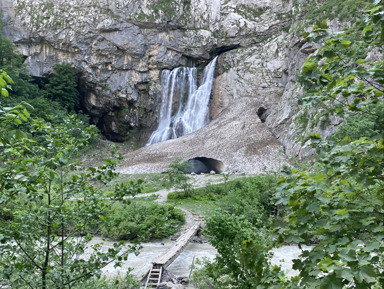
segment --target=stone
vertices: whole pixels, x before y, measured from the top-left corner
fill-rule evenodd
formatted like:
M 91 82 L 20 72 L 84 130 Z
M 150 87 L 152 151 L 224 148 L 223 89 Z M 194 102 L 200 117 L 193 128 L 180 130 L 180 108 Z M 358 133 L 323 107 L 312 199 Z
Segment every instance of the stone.
M 202 158 L 218 160 L 222 163 L 221 171 L 255 174 L 262 173 L 266 171 L 278 170 L 286 163 L 284 154 L 280 153 L 283 149 L 281 143 L 275 139 L 266 124 L 261 122 L 256 112 L 259 106 L 253 99 L 244 97 L 235 100 L 231 106 L 221 113 L 219 117 L 212 121 L 206 126 L 192 134 L 189 134 L 177 139 L 173 139 L 144 147 L 124 155 L 124 159 L 118 171 L 122 173 L 152 173 L 165 171 L 174 158 L 181 158 L 187 160 L 197 158 Z
M 177 279 L 180 284 L 188 284 L 189 282 L 189 278 L 187 277 L 178 277 Z
M 265 0 L 230 0 L 226 1 L 210 0 L 185 1 L 181 0 L 168 1 L 100 0 L 51 0 L 47 6 L 47 0 L 2 0 L 0 4 L 5 26 L 5 35 L 15 42 L 17 48 L 26 58 L 25 63 L 33 76 L 41 77 L 51 73 L 55 63 L 67 62 L 72 64 L 79 76 L 82 108 L 90 117 L 91 123 L 97 125 L 106 138 L 115 141 L 124 141 L 131 137 L 133 132 L 143 145 L 157 127 L 161 87 L 160 76 L 162 70 L 188 65 L 204 66 L 216 55 L 220 54 L 210 110 L 212 122 L 218 119 L 227 130 L 223 130 L 214 124 L 209 128 L 216 129 L 223 135 L 214 134 L 221 143 L 210 141 L 211 133 L 205 132 L 205 140 L 197 133 L 199 144 L 187 138 L 191 143 L 184 146 L 181 155 L 195 157 L 201 155 L 196 151 L 203 151 L 206 156 L 221 156 L 217 148 L 225 149 L 234 159 L 225 159 L 231 171 L 243 171 L 237 167 L 241 159 L 251 171 L 261 171 L 261 163 L 272 161 L 271 167 L 276 167 L 276 162 L 271 160 L 271 154 L 277 147 L 282 148 L 287 155 L 298 156 L 301 148 L 297 141 L 299 132 L 293 121 L 298 112 L 297 101 L 302 92 L 296 83 L 296 76 L 309 53 L 315 48 L 282 28 L 294 27 L 298 20 L 292 17 L 299 1 Z M 253 126 L 244 120 L 240 123 L 225 111 L 236 111 L 242 120 L 242 110 L 237 109 L 238 99 L 245 99 L 244 104 L 256 109 L 262 106 L 268 111 L 268 118 L 264 117 L 265 125 L 258 133 L 243 126 L 259 127 L 258 120 Z M 333 31 L 340 28 L 340 23 L 331 20 L 330 26 Z M 254 158 L 244 159 L 253 153 L 260 157 L 254 166 Z M 238 136 L 230 142 L 223 138 L 226 134 Z M 175 156 L 162 146 L 157 146 L 166 155 Z M 264 147 L 254 143 L 255 138 L 259 138 Z M 265 150 L 269 150 L 266 159 L 260 153 Z M 267 137 L 264 128 L 271 133 Z M 163 165 L 165 157 L 159 157 Z
M 185 287 L 183 285 L 179 284 L 175 284 L 168 282 L 164 283 L 162 283 L 157 286 L 156 289 L 184 289 Z

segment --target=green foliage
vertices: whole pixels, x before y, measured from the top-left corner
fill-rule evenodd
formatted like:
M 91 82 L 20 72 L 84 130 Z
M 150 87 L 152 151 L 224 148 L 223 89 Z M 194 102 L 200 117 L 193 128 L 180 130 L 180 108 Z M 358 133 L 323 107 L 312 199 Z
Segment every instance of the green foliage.
M 205 262 L 204 267 L 193 274 L 192 282 L 196 288 L 280 288 L 285 278 L 279 267 L 270 265 L 270 255 L 268 251 L 272 241 L 267 238 L 268 232 L 266 227 L 270 224 L 269 219 L 276 212 L 272 197 L 276 186 L 276 177 L 271 175 L 259 175 L 257 176 L 237 179 L 223 184 L 212 185 L 207 188 L 196 189 L 209 191 L 206 196 L 210 195 L 214 191 L 220 198 L 217 203 L 220 209 L 206 219 L 206 226 L 203 233 L 207 235 L 210 243 L 218 250 L 218 254 L 214 262 Z
M 1 86 L 1 94 L 8 98 L 2 101 L 3 106 L 15 106 L 24 101 L 32 106 L 28 108 L 31 114 L 38 118 L 42 118 L 47 121 L 57 124 L 61 123 L 67 115 L 69 111 L 74 112 L 74 108 L 79 104 L 79 93 L 77 90 L 77 85 L 75 75 L 73 70 L 69 64 L 59 64 L 55 66 L 53 75 L 48 80 L 49 84 L 40 83 L 43 88 L 45 86 L 46 90 L 38 86 L 35 79 L 33 79 L 23 65 L 23 56 L 16 51 L 15 47 L 11 41 L 0 35 L 0 66 L 7 71 L 12 79 L 12 91 Z M 82 113 L 78 111 L 78 115 L 81 120 L 88 121 Z M 23 131 L 29 131 L 30 129 L 27 124 Z M 0 75 L 0 84 L 2 84 L 4 79 Z M 3 24 L 0 21 L 0 30 Z
M 347 33 L 327 34 L 327 25 L 325 21 L 318 23 L 311 34 L 306 35 L 307 39 L 313 41 L 322 41 L 323 45 L 308 58 L 302 69 L 300 81 L 307 92 L 300 103 L 312 108 L 317 104 L 329 106 L 330 112 L 345 116 L 355 115 L 346 122 L 346 129 L 332 140 L 321 140 L 320 132 L 310 134 L 313 146 L 321 153 L 318 161 L 325 170 L 318 172 L 299 171 L 294 169 L 280 178 L 276 196 L 276 206 L 283 206 L 286 215 L 283 221 L 276 219 L 276 244 L 297 243 L 300 247 L 304 244 L 314 244 L 313 250 L 303 250 L 299 258 L 293 261 L 293 269 L 297 269 L 300 275 L 287 280 L 280 274 L 278 268 L 271 267 L 268 262 L 267 246 L 263 248 L 264 241 L 256 236 L 258 230 L 241 216 L 220 213 L 207 220 L 207 233 L 210 237 L 210 241 L 218 250 L 218 258 L 212 263 L 208 263 L 199 277 L 199 284 L 204 284 L 202 275 L 207 275 L 205 288 L 285 288 L 384 288 L 384 217 L 384 199 L 383 180 L 384 142 L 381 122 L 382 100 L 384 93 L 384 74 L 382 57 L 375 61 L 366 60 L 364 50 L 378 49 L 381 53 L 384 41 L 384 1 L 374 0 L 374 6 L 366 14 L 365 25 L 356 27 L 364 34 L 359 38 L 353 40 Z M 348 126 L 357 126 L 357 121 L 362 121 L 356 131 L 351 131 L 354 141 L 348 135 Z M 357 137 L 364 130 L 370 139 Z M 344 137 L 342 143 L 336 142 Z M 349 0 L 344 2 L 353 5 Z M 243 242 L 241 249 L 239 242 Z
M 11 89 L 11 85 L 15 83 L 14 82 L 13 80 L 5 71 L 1 70 L 0 71 L 0 85 L 1 95 L 5 97 L 8 97 L 9 95 L 9 90 Z
M 348 117 L 346 121 L 339 127 L 336 133 L 331 136 L 331 138 L 338 142 L 342 141 L 347 137 L 352 140 L 356 140 L 362 137 L 374 138 L 379 136 L 380 132 L 384 131 L 384 105 L 381 101 L 379 103 L 365 107 L 368 113 L 364 114 L 355 114 Z
M 62 122 L 68 113 L 67 109 L 61 105 L 58 101 L 54 101 L 44 96 L 46 94 L 44 90 L 39 89 L 38 85 L 34 81 L 27 73 L 27 72 L 21 69 L 20 73 L 13 77 L 14 81 L 10 95 L 10 97 L 5 100 L 2 104 L 9 106 L 13 106 L 18 104 L 24 101 L 28 102 L 32 106 L 28 109 L 32 115 L 37 118 L 41 118 L 47 121 L 57 124 Z
M 367 20 L 363 32 L 365 40 L 353 42 L 346 39 L 346 33 L 338 33 L 335 35 L 326 33 L 328 26 L 324 21 L 315 26 L 312 33 L 306 35 L 308 41 L 323 41 L 326 43 L 314 53 L 308 57 L 306 62 L 304 63 L 299 81 L 306 90 L 305 96 L 300 100 L 300 104 L 311 105 L 311 106 L 325 101 L 330 108 L 333 104 L 334 112 L 340 115 L 344 115 L 353 112 L 362 112 L 369 113 L 366 109 L 368 105 L 378 103 L 380 98 L 384 94 L 382 86 L 383 82 L 384 69 L 382 61 L 366 61 L 363 57 L 354 47 L 362 48 L 366 51 L 380 39 L 381 31 L 371 20 Z M 372 18 L 378 11 L 372 13 Z
M 127 177 L 131 180 L 135 181 L 136 180 L 143 180 L 141 192 L 145 194 L 149 193 L 156 192 L 162 189 L 167 189 L 171 188 L 171 184 L 169 183 L 167 174 L 161 173 L 152 173 L 148 174 L 135 174 L 131 175 L 121 174 L 114 179 L 112 183 L 120 183 L 126 181 Z M 117 148 L 121 153 L 122 149 L 121 146 L 117 146 Z M 94 150 L 94 146 L 87 149 Z M 96 150 L 96 153 L 100 154 L 100 152 Z M 108 189 L 109 185 L 104 188 Z
M 55 64 L 53 71 L 53 75 L 49 79 L 49 83 L 45 85 L 46 95 L 51 99 L 58 102 L 69 111 L 73 111 L 79 103 L 79 93 L 77 89 L 77 84 L 74 70 L 69 63 L 63 63 L 61 64 Z
M 223 288 L 236 288 L 240 289 L 247 288 L 281 288 L 281 282 L 285 279 L 279 267 L 270 265 L 270 256 L 267 249 L 271 242 L 265 236 L 263 231 L 255 230 L 254 225 L 244 219 L 244 217 L 217 211 L 215 214 L 206 220 L 206 226 L 203 231 L 208 237 L 210 243 L 217 249 L 218 253 L 214 262 L 207 262 L 202 270 L 193 274 L 192 281 L 197 288 Z
M 129 270 L 125 276 L 126 277 L 116 276 L 118 277 L 108 278 L 93 278 L 89 280 L 89 281 L 85 283 L 81 283 L 74 286 L 73 289 L 128 289 L 135 289 L 139 288 L 140 284 L 140 282 L 139 281 L 134 279 L 134 277 L 130 274 Z
M 319 160 L 325 168 L 323 172 L 310 172 L 293 170 L 279 180 L 280 184 L 277 195 L 277 204 L 286 206 L 287 214 L 285 221 L 276 230 L 278 243 L 292 242 L 300 244 L 316 243 L 312 250 L 304 250 L 299 258 L 294 261 L 293 268 L 300 272 L 298 277 L 291 280 L 290 288 L 383 288 L 384 252 L 384 208 L 383 182 L 382 178 L 384 151 L 383 127 L 381 123 L 384 74 L 382 57 L 377 61 L 368 61 L 356 52 L 355 47 L 363 48 L 367 51 L 375 48 L 381 49 L 384 42 L 384 3 L 380 0 L 375 0 L 373 8 L 367 12 L 364 25 L 357 27 L 362 33 L 361 41 L 352 41 L 346 33 L 327 34 L 327 25 L 325 21 L 315 26 L 312 33 L 306 35 L 307 39 L 313 41 L 323 41 L 324 45 L 308 58 L 303 67 L 300 80 L 307 92 L 301 103 L 311 106 L 318 103 L 324 103 L 334 109 L 334 113 L 347 116 L 352 114 L 340 131 L 332 140 L 321 140 L 320 134 L 311 134 L 313 146 L 322 154 Z M 359 138 L 364 135 L 371 138 Z
M 268 221 L 270 217 L 275 214 L 275 207 L 273 203 L 273 196 L 276 186 L 276 177 L 272 175 L 259 175 L 251 177 L 241 178 L 223 183 L 213 184 L 200 188 L 195 188 L 192 194 L 186 194 L 183 192 L 168 193 L 168 200 L 179 200 L 188 199 L 198 201 L 216 201 L 218 207 L 231 214 L 242 215 L 250 222 L 256 226 L 258 226 L 263 222 Z
M 192 194 L 186 194 L 183 192 L 176 192 L 168 194 L 168 200 L 174 200 L 189 199 L 202 201 L 215 200 L 221 199 L 223 196 L 227 195 L 230 191 L 243 188 L 249 181 L 250 183 L 251 178 L 239 178 L 231 181 L 225 180 L 224 179 L 224 183 L 212 184 L 208 184 L 207 186 L 199 188 L 195 188 Z M 227 174 L 226 177 L 227 179 Z
M 384 147 L 382 141 L 360 139 L 342 146 L 335 146 L 329 153 L 325 154 L 321 161 L 326 165 L 325 172 L 315 174 L 295 171 L 280 180 L 281 184 L 277 193 L 278 203 L 288 206 L 290 210 L 286 217 L 287 225 L 282 227 L 278 230 L 280 242 L 311 243 L 315 241 L 318 243 L 312 251 L 303 251 L 302 258 L 294 261 L 294 269 L 300 270 L 301 288 L 322 288 L 328 284 L 338 284 L 339 288 L 354 283 L 359 288 L 372 288 L 378 281 L 383 282 L 382 276 L 384 246 L 382 242 L 384 235 L 384 225 L 383 221 L 384 207 L 383 181 L 380 176 L 382 172 L 382 163 L 384 156 Z
M 134 201 L 129 205 L 118 203 L 114 204 L 106 213 L 109 222 L 101 227 L 101 232 L 104 236 L 119 240 L 145 239 L 152 238 L 162 238 L 167 237 L 176 233 L 184 222 L 185 218 L 184 214 L 173 206 L 169 205 L 160 205 L 156 202 L 146 202 L 146 203 Z
M 16 48 L 14 44 L 9 40 L 3 36 L 3 29 L 4 29 L 2 20 L 3 16 L 1 12 L 0 13 L 0 68 L 5 70 L 6 71 L 10 74 L 18 73 L 20 67 L 24 60 L 22 55 L 16 52 Z
M 171 185 L 173 183 L 173 187 L 178 190 L 182 190 L 183 192 L 186 196 L 190 196 L 193 192 L 193 188 L 191 180 L 191 178 L 187 175 L 190 164 L 186 161 L 185 161 L 180 158 L 175 158 L 171 163 L 168 168 L 166 172 L 168 175 L 168 179 Z
M 96 183 L 108 183 L 115 175 L 114 170 L 118 162 L 107 159 L 105 165 L 98 167 L 81 167 L 79 163 L 72 161 L 72 156 L 89 142 L 93 132 L 92 128 L 79 131 L 79 120 L 74 117 L 69 117 L 60 125 L 53 125 L 38 119 L 32 119 L 24 105 L 0 108 L 0 203 L 1 211 L 0 242 L 0 264 L 1 286 L 16 288 L 70 288 L 93 276 L 100 276 L 100 269 L 117 259 L 117 265 L 127 258 L 127 254 L 135 248 L 130 247 L 128 251 L 122 250 L 122 243 L 117 243 L 106 252 L 101 252 L 99 244 L 92 245 L 93 252 L 86 258 L 84 254 L 88 243 L 97 231 L 92 230 L 107 220 L 103 215 L 108 208 L 108 203 L 103 200 L 103 192 L 97 188 Z M 126 196 L 135 194 L 139 188 L 135 183 L 117 185 L 113 194 L 109 195 L 110 199 L 123 202 Z M 44 136 L 44 142 L 38 143 L 28 138 L 26 133 L 18 128 L 26 123 L 30 123 L 31 132 Z
M 343 22 L 347 22 L 354 23 L 359 20 L 359 16 L 361 15 L 361 11 L 371 3 L 373 2 L 369 0 L 346 0 L 342 1 L 336 0 L 331 0 L 327 1 L 321 0 L 311 0 L 296 3 L 297 9 L 295 9 L 302 18 L 300 22 L 298 27 L 296 28 L 296 32 L 300 33 L 304 31 L 304 29 L 308 27 L 308 24 L 312 24 L 315 22 L 319 22 L 325 19 L 331 20 L 336 19 Z
M 273 198 L 276 188 L 276 177 L 272 175 L 258 175 L 244 181 L 242 185 L 229 191 L 227 195 L 222 198 L 218 203 L 218 206 L 230 214 L 237 215 L 242 215 L 245 219 L 258 228 L 269 223 L 270 218 L 274 216 L 276 212 L 276 208 L 273 202 Z

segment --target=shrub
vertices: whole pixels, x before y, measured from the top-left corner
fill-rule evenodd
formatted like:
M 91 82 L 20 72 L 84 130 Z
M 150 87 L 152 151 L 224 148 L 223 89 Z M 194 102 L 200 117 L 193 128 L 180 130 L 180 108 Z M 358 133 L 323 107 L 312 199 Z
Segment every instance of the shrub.
M 154 202 L 146 203 L 138 202 L 134 201 L 129 205 L 118 203 L 114 204 L 106 214 L 109 219 L 108 227 L 102 227 L 101 232 L 103 236 L 121 240 L 130 240 L 138 238 L 144 239 L 153 238 L 160 238 L 167 237 L 177 232 L 179 228 L 185 221 L 185 216 L 180 210 L 171 205 L 160 205 Z
M 356 140 L 362 137 L 369 137 L 367 138 L 376 137 L 380 132 L 384 131 L 384 104 L 381 102 L 367 107 L 369 113 L 363 114 L 356 114 L 349 117 L 340 127 L 336 133 L 332 135 L 332 139 L 337 141 L 341 141 L 348 136 L 352 140 Z
M 191 180 L 191 179 L 187 174 L 189 166 L 190 166 L 187 161 L 180 159 L 182 158 L 177 158 L 172 161 L 167 170 L 168 177 L 169 183 L 173 185 L 174 188 L 178 190 L 182 190 L 187 197 L 191 195 L 193 191 Z
M 134 289 L 139 288 L 140 284 L 140 282 L 139 281 L 134 279 L 134 277 L 130 274 L 129 270 L 125 276 L 126 277 L 118 276 L 111 278 L 104 278 L 98 279 L 100 278 L 94 278 L 73 287 L 75 289 L 92 289 L 96 288 L 109 289 Z
M 53 100 L 58 101 L 64 107 L 68 109 L 68 111 L 73 111 L 79 103 L 79 93 L 77 89 L 77 84 L 74 70 L 69 63 L 63 63 L 61 64 L 57 64 L 54 66 L 53 75 L 49 79 L 49 83 L 45 85 L 46 92 L 48 97 Z

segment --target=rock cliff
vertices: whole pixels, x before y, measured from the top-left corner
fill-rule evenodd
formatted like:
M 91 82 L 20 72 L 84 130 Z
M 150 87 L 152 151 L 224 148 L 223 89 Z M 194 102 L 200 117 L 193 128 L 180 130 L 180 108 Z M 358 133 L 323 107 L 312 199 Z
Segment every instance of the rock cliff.
M 0 4 L 6 26 L 7 37 L 13 40 L 22 54 L 26 55 L 26 62 L 33 76 L 43 76 L 51 72 L 55 63 L 70 62 L 78 73 L 84 109 L 107 137 L 115 141 L 123 141 L 139 130 L 141 138 L 145 140 L 156 127 L 160 96 L 160 74 L 162 70 L 192 64 L 202 68 L 214 56 L 219 55 L 214 90 L 211 102 L 211 118 L 226 121 L 222 116 L 224 110 L 244 97 L 252 102 L 253 112 L 263 121 L 254 126 L 261 140 L 277 140 L 288 155 L 301 155 L 301 146 L 297 141 L 297 129 L 293 121 L 297 110 L 296 99 L 300 93 L 295 78 L 311 48 L 300 39 L 290 32 L 296 23 L 295 16 L 301 1 L 296 0 L 113 0 L 3 0 Z M 211 129 L 220 130 L 225 135 L 224 125 L 217 124 Z M 245 116 L 237 109 L 240 123 Z

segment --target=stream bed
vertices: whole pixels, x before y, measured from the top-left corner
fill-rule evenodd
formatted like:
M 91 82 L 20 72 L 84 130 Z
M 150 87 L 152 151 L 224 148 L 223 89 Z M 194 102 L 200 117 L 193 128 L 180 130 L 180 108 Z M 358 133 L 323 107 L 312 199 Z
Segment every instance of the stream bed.
M 143 248 L 138 256 L 130 254 L 127 261 L 119 268 L 115 268 L 113 263 L 104 268 L 103 271 L 104 275 L 108 277 L 112 277 L 125 274 L 129 268 L 133 268 L 132 274 L 140 280 L 150 268 L 152 263 L 151 262 L 164 253 L 173 245 L 174 241 L 167 239 L 163 239 L 140 244 Z M 215 248 L 208 243 L 189 243 L 185 249 L 180 255 L 168 268 L 175 276 L 189 276 L 193 260 L 206 258 L 213 260 L 217 252 Z M 295 245 L 287 245 L 273 250 L 274 254 L 272 259 L 272 263 L 278 265 L 291 276 L 297 274 L 292 269 L 292 260 L 296 258 L 302 251 Z M 95 237 L 91 243 L 95 243 L 104 242 L 103 249 L 107 250 L 115 242 L 102 240 L 101 238 Z M 305 249 L 311 249 L 311 246 L 301 246 Z

